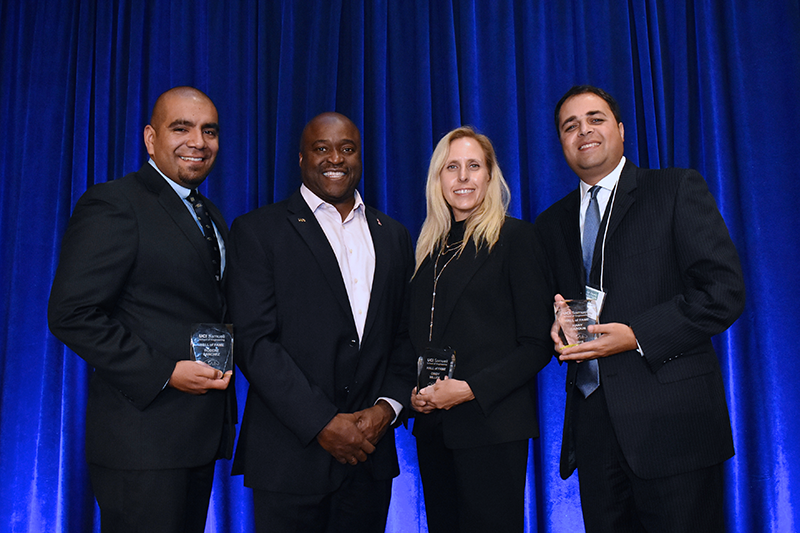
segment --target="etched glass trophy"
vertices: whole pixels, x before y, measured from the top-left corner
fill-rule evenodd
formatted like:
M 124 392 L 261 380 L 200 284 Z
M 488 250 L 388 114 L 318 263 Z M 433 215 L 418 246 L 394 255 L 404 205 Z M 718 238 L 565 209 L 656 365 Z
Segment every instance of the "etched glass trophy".
M 195 324 L 191 336 L 191 347 L 193 359 L 207 364 L 225 373 L 225 372 L 233 370 L 233 343 L 232 324 Z
M 554 306 L 556 321 L 559 325 L 559 336 L 565 348 L 589 341 L 594 340 L 596 335 L 588 332 L 588 326 L 593 325 L 597 323 L 597 311 L 596 300 L 590 299 L 574 299 L 555 302 Z
M 435 349 L 433 348 L 426 348 L 424 353 L 419 356 L 417 364 L 417 391 L 434 384 L 439 379 L 452 378 L 455 369 L 456 359 L 454 350 L 450 348 Z

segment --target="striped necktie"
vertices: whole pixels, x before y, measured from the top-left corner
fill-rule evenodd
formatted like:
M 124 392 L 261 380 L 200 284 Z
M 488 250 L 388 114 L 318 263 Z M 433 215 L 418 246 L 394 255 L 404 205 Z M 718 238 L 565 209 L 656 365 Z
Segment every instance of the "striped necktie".
M 589 190 L 591 196 L 585 217 L 582 244 L 583 259 L 586 276 L 586 283 L 589 284 L 593 255 L 600 224 L 600 213 L 597 198 L 600 187 L 596 185 Z M 576 385 L 586 398 L 598 388 L 600 383 L 599 366 L 597 359 L 592 359 L 581 363 L 577 366 Z

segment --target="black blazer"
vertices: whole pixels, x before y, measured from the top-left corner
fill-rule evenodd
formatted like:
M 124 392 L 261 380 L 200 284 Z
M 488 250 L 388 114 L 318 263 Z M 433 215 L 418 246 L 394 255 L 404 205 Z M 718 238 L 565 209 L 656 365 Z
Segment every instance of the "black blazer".
M 647 170 L 626 162 L 619 180 L 605 247 L 604 288 L 608 295 L 599 322 L 630 324 L 645 356 L 634 350 L 599 359 L 600 376 L 613 426 L 626 459 L 635 474 L 645 479 L 674 475 L 720 463 L 733 455 L 732 436 L 721 373 L 710 338 L 728 328 L 742 312 L 745 298 L 743 279 L 738 256 L 722 218 L 703 178 L 696 171 L 683 169 Z M 552 292 L 568 298 L 584 298 L 584 282 L 579 229 L 579 193 L 577 189 L 542 213 L 535 222 L 536 234 L 546 252 L 545 271 L 549 273 Z M 570 423 L 571 404 L 580 393 L 574 386 L 576 364 L 569 363 L 567 378 L 567 403 L 561 457 L 561 476 L 567 478 L 575 468 L 574 451 Z M 592 283 L 599 287 L 602 235 L 609 214 L 606 208 L 593 258 Z
M 119 469 L 154 469 L 192 467 L 209 463 L 219 455 L 231 456 L 235 415 L 235 398 L 232 385 L 225 391 L 211 391 L 198 397 L 165 386 L 178 360 L 191 359 L 190 334 L 193 323 L 223 323 L 226 314 L 223 291 L 216 279 L 203 235 L 182 200 L 149 163 L 139 170 L 120 179 L 90 187 L 77 203 L 62 242 L 61 256 L 51 291 L 48 312 L 49 326 L 54 335 L 95 368 L 90 380 L 86 427 L 86 453 L 88 462 Z M 204 201 L 224 240 L 227 236 L 227 226 L 219 210 L 209 200 Z
M 256 210 L 234 220 L 230 237 L 228 297 L 236 335 L 238 364 L 250 385 L 232 472 L 245 475 L 245 485 L 257 489 L 300 494 L 326 493 L 339 487 L 350 466 L 340 464 L 316 442 L 316 436 L 338 412 L 350 413 L 372 406 L 380 396 L 392 398 L 407 406 L 414 377 L 414 356 L 407 334 L 406 299 L 408 282 L 413 266 L 411 243 L 407 230 L 398 222 L 367 206 L 366 214 L 375 249 L 376 263 L 369 307 L 361 346 L 337 260 L 323 231 L 298 190 L 288 199 Z M 375 479 L 389 479 L 399 473 L 393 432 L 388 431 L 367 461 Z
M 436 424 L 441 421 L 445 444 L 450 448 L 466 448 L 514 441 L 538 436 L 535 376 L 551 360 L 552 346 L 548 333 L 537 327 L 535 311 L 542 301 L 548 302 L 553 299 L 538 273 L 532 223 L 507 217 L 498 240 L 490 254 L 484 246 L 476 255 L 474 243 L 471 239 L 462 255 L 444 270 L 438 284 L 432 341 L 428 343 L 433 282 L 433 259 L 429 257 L 421 265 L 412 282 L 412 295 L 410 331 L 413 344 L 419 354 L 428 345 L 453 348 L 456 353 L 455 379 L 467 380 L 476 398 L 447 410 L 436 411 L 426 415 L 415 413 L 414 435 L 421 440 L 431 435 Z

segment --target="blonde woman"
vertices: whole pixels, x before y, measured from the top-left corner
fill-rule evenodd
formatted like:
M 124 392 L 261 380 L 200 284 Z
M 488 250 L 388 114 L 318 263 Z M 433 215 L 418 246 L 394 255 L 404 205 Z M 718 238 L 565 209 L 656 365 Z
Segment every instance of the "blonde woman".
M 550 361 L 552 347 L 548 332 L 552 317 L 541 317 L 541 309 L 549 308 L 551 300 L 537 271 L 532 224 L 506 216 L 510 192 L 501 172 L 490 139 L 465 126 L 445 134 L 432 155 L 426 187 L 427 215 L 416 248 L 416 271 L 412 280 L 410 333 L 418 355 L 456 356 L 453 377 L 412 392 L 412 406 L 416 411 L 414 427 L 430 532 L 524 531 L 524 493 L 529 438 L 538 436 L 537 411 L 534 386 L 536 373 Z

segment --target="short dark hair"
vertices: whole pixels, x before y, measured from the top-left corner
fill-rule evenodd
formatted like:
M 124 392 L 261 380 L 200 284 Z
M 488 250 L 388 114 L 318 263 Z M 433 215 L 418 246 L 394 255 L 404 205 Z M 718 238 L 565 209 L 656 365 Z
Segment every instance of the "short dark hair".
M 576 85 L 566 92 L 558 102 L 555 107 L 554 120 L 557 131 L 560 135 L 560 110 L 565 101 L 571 97 L 583 94 L 591 93 L 596 95 L 603 99 L 608 105 L 614 116 L 618 124 L 622 122 L 620 106 L 612 96 L 604 90 L 594 86 L 588 85 Z

